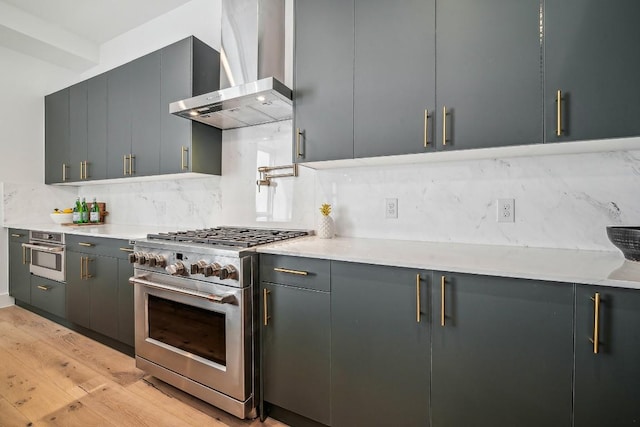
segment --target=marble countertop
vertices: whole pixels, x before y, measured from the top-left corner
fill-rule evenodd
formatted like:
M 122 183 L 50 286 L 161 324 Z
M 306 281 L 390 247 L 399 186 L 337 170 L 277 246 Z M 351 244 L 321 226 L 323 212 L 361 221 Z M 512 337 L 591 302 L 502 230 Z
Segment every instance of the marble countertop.
M 172 231 L 174 227 L 162 227 L 146 225 L 121 225 L 111 224 L 78 226 L 65 226 L 52 223 L 26 223 L 6 224 L 5 222 L 4 227 L 49 232 L 59 232 L 63 233 L 89 236 L 133 240 L 145 238 L 150 233 L 154 233 Z
M 305 257 L 433 270 L 574 283 L 631 288 L 640 289 L 640 262 L 626 261 L 619 251 L 597 251 L 472 244 L 444 243 L 339 237 L 332 239 L 321 239 L 313 236 L 259 247 L 256 251 L 263 253 Z

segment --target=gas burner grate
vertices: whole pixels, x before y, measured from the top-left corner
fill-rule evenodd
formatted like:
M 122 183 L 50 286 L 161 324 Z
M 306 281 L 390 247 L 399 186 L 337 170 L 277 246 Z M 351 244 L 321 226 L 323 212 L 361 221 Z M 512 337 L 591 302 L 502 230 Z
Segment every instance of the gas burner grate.
M 211 246 L 223 246 L 245 248 L 276 242 L 298 237 L 309 235 L 309 232 L 298 230 L 283 230 L 251 228 L 229 227 L 217 227 L 211 228 L 150 234 L 146 237 L 150 240 L 172 241 L 184 243 L 190 243 Z

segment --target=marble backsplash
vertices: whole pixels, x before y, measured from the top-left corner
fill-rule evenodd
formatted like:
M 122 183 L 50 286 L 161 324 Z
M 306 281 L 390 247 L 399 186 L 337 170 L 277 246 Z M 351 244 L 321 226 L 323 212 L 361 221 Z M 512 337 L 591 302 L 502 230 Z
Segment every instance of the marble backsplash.
M 510 245 L 540 247 L 615 250 L 606 237 L 607 224 L 640 224 L 640 198 L 636 196 L 640 183 L 640 151 L 629 151 L 441 162 L 434 163 L 317 170 L 301 167 L 298 178 L 277 178 L 270 187 L 256 187 L 257 167 L 286 165 L 291 163 L 291 121 L 226 131 L 223 140 L 223 176 L 136 182 L 132 181 L 75 187 L 25 185 L 4 183 L 4 224 L 50 220 L 46 215 L 54 207 L 70 206 L 77 195 L 106 201 L 109 223 L 133 225 L 152 224 L 182 229 L 222 225 L 233 225 L 316 229 L 321 203 L 332 203 L 337 235 L 356 237 Z M 497 198 L 515 198 L 515 223 L 497 223 Z M 385 198 L 398 198 L 398 219 L 386 219 L 384 213 Z

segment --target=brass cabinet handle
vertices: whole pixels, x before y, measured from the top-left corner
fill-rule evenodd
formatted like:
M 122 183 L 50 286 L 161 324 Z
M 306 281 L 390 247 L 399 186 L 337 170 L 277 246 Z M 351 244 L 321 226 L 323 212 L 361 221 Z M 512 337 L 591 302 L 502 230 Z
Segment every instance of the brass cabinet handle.
M 127 174 L 127 163 L 128 155 L 124 155 L 123 158 L 123 175 L 126 176 Z
M 67 166 L 64 162 L 62 165 L 62 182 L 66 182 L 67 180 L 67 173 L 68 164 Z
M 446 128 L 447 122 L 447 116 L 448 114 L 446 106 L 443 106 L 443 118 L 442 143 L 443 146 L 446 146 L 448 141 L 447 136 L 447 126 Z
M 304 271 L 294 270 L 282 268 L 274 268 L 274 271 L 278 272 L 291 274 L 298 275 L 307 276 L 308 274 L 308 272 Z
M 84 278 L 84 257 L 80 257 L 80 280 L 83 280 Z
M 135 155 L 131 154 L 129 156 L 129 175 L 131 175 L 135 174 L 134 163 Z
M 296 128 L 296 158 L 301 158 L 305 157 L 301 150 L 301 139 L 303 132 L 300 128 Z
M 80 163 L 80 175 L 79 179 L 81 180 L 84 179 L 84 172 L 83 174 L 84 168 L 84 163 L 82 160 Z
M 81 162 L 80 165 L 80 179 L 88 179 L 88 161 L 84 160 L 86 161 Z
M 557 106 L 556 113 L 556 122 L 556 136 L 562 136 L 563 134 L 562 123 L 562 92 L 561 90 L 557 90 L 556 101 L 556 108 Z
M 271 292 L 265 288 L 264 290 L 263 288 L 263 322 L 264 326 L 268 326 L 268 321 L 270 318 L 268 315 L 268 301 L 267 303 L 268 294 Z
M 26 259 L 26 252 L 27 248 L 23 246 L 22 249 L 22 263 L 23 265 L 27 264 Z
M 52 287 L 51 286 L 39 285 L 38 284 L 37 288 L 44 291 L 48 291 L 52 289 Z
M 79 246 L 87 247 L 91 247 L 96 246 L 93 243 L 79 242 L 78 243 Z
M 428 138 L 429 131 L 428 130 L 428 123 L 430 116 L 428 110 L 425 109 L 424 112 L 424 148 L 427 148 L 429 143 Z
M 594 316 L 593 335 L 593 339 L 589 339 L 593 344 L 593 353 L 598 355 L 599 351 L 599 334 L 600 312 L 600 305 L 601 299 L 599 293 L 595 293 L 594 297 L 591 297 L 591 299 L 594 303 Z
M 417 323 L 420 323 L 421 312 L 420 295 L 420 274 L 416 274 L 416 319 Z
M 445 327 L 445 276 L 441 276 L 441 326 Z
M 120 247 L 119 249 L 120 251 L 129 252 L 134 252 L 134 249 L 132 248 L 128 248 Z
M 185 160 L 185 158 L 189 159 L 188 158 L 188 157 L 189 156 L 185 157 L 185 154 L 188 154 L 188 147 L 184 146 L 182 146 L 181 149 L 181 169 L 183 170 L 187 170 L 188 168 L 188 164 Z
M 11 237 L 18 238 L 22 237 L 24 235 L 19 234 L 15 234 L 13 233 L 12 232 Z

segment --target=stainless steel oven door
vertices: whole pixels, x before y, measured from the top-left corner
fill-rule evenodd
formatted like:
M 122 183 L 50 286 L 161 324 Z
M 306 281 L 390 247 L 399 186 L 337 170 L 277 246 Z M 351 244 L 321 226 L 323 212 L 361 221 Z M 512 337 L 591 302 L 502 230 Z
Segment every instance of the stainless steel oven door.
M 150 273 L 131 278 L 130 282 L 134 284 L 135 318 L 135 351 L 136 355 L 190 379 L 241 401 L 251 397 L 251 325 L 250 288 L 236 288 L 171 276 Z
M 56 281 L 63 282 L 66 280 L 65 273 L 65 250 L 64 246 L 58 245 L 51 245 L 35 243 L 23 243 L 22 246 L 30 250 L 31 254 L 30 260 L 30 272 L 35 275 Z

